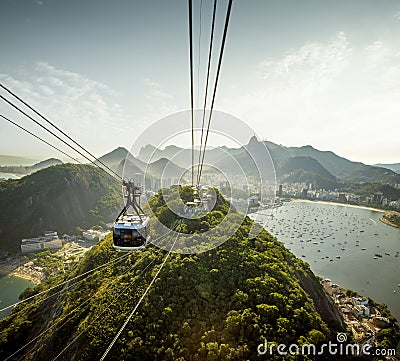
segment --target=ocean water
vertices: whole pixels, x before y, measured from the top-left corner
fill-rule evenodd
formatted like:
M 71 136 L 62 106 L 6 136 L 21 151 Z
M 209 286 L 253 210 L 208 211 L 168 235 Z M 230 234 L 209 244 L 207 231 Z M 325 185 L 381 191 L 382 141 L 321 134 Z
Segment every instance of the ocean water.
M 21 176 L 13 175 L 15 174 L 5 173 L 1 173 L 0 171 L 0 179 L 17 179 L 21 178 Z
M 375 210 L 315 202 L 302 202 L 292 201 L 272 211 L 272 218 L 265 210 L 249 216 L 261 223 L 267 222 L 264 227 L 297 256 L 308 263 L 315 274 L 323 278 L 328 278 L 343 287 L 348 288 L 370 297 L 379 302 L 387 304 L 395 317 L 400 321 L 400 229 L 389 226 L 379 221 L 382 213 Z
M 26 288 L 35 286 L 33 282 L 28 280 L 13 276 L 5 275 L 0 275 L 0 309 L 4 308 L 19 301 L 19 296 Z M 3 318 L 11 313 L 12 309 L 8 309 L 8 310 L 0 312 L 0 319 Z

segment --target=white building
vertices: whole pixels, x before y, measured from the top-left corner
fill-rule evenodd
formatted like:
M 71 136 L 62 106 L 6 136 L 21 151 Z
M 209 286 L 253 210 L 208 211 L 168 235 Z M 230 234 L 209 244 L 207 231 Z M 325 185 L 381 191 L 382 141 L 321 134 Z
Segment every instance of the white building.
M 24 253 L 36 252 L 42 250 L 46 248 L 50 249 L 52 252 L 58 250 L 62 248 L 62 242 L 59 238 L 57 232 L 51 231 L 46 231 L 44 237 L 38 237 L 27 239 L 23 239 L 21 242 L 21 252 Z
M 355 311 L 359 317 L 369 317 L 370 315 L 370 311 L 368 307 L 361 304 L 359 305 L 354 306 L 354 309 Z
M 96 230 L 87 230 L 82 233 L 83 237 L 88 240 L 92 241 L 96 240 L 100 241 L 105 238 L 105 236 L 109 233 Z
M 362 305 L 367 306 L 368 304 L 368 299 L 363 297 L 352 297 L 352 304 L 355 305 Z

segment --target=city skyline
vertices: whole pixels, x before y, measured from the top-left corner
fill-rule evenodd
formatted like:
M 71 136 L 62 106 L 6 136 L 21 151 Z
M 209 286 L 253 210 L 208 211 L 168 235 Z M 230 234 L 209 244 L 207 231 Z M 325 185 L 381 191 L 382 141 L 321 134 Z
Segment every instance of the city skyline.
M 400 6 L 390 1 L 339 1 L 334 4 L 306 1 L 300 4 L 293 1 L 271 2 L 255 1 L 250 3 L 234 1 L 215 108 L 239 118 L 252 127 L 259 138 L 289 147 L 310 145 L 320 150 L 329 150 L 353 161 L 361 161 L 367 164 L 400 162 L 397 119 L 400 115 L 400 61 Z M 4 0 L 0 14 L 0 37 L 3 49 L 0 61 L 0 81 L 37 108 L 98 157 L 121 145 L 128 149 L 139 133 L 159 119 L 190 106 L 189 83 L 187 4 L 179 1 L 163 2 L 67 2 L 42 0 L 19 3 Z M 0 126 L 2 137 L 0 154 L 27 156 L 31 158 L 60 157 L 56 152 L 2 120 Z M 195 47 L 195 77 L 196 105 L 200 105 L 204 86 L 212 1 L 203 1 L 199 93 L 197 89 L 198 47 Z M 2 101 L 0 112 L 57 145 L 51 138 L 24 119 Z M 221 37 L 226 1 L 218 3 L 216 49 Z M 198 42 L 199 2 L 194 2 L 194 39 Z M 188 147 L 190 139 L 178 146 Z

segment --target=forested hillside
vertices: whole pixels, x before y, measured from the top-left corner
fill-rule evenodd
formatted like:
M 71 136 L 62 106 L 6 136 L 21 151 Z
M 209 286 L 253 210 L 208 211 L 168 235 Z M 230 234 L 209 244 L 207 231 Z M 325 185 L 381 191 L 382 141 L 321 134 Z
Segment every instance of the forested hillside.
M 44 169 L 18 180 L 4 180 L 0 181 L 0 248 L 5 249 L 18 249 L 22 238 L 40 235 L 47 230 L 56 230 L 61 234 L 65 232 L 73 232 L 77 226 L 86 227 L 112 221 L 121 206 L 121 193 L 116 181 L 105 173 L 90 165 L 62 164 Z
M 304 262 L 296 258 L 279 242 L 264 230 L 254 239 L 247 238 L 252 222 L 247 217 L 235 234 L 219 247 L 203 253 L 185 255 L 172 253 L 146 297 L 107 356 L 108 360 L 238 360 L 257 359 L 257 346 L 265 339 L 279 343 L 318 343 L 335 338 L 335 331 L 341 330 L 341 320 L 328 311 L 327 299 L 317 279 Z M 150 245 L 142 252 L 122 255 L 113 250 L 110 236 L 89 251 L 65 279 L 71 278 L 114 260 L 109 264 L 88 275 L 79 283 L 55 297 L 46 300 L 44 294 L 18 306 L 12 315 L 0 321 L 0 359 L 6 357 L 44 331 L 40 337 L 14 357 L 29 360 L 52 360 L 61 352 L 58 360 L 94 360 L 100 358 L 136 304 L 166 256 L 166 252 Z M 198 220 L 179 220 L 182 232 L 195 233 L 204 228 L 210 229 L 218 225 L 220 216 L 226 213 L 226 201 L 219 199 L 214 210 Z M 37 293 L 64 280 L 60 277 L 25 293 L 24 297 Z M 156 215 L 165 222 L 174 221 L 171 213 L 165 208 Z M 150 202 L 152 207 L 163 208 L 164 197 L 160 193 Z M 175 238 L 171 237 L 167 242 L 172 245 Z
M 330 180 L 322 177 L 318 174 L 312 172 L 308 172 L 300 169 L 282 178 L 281 177 L 281 182 L 292 183 L 299 182 L 309 184 L 311 183 L 314 188 L 319 189 L 317 188 L 324 189 L 335 189 L 343 187 L 343 185 L 336 181 Z
M 300 157 L 296 157 L 280 159 L 275 162 L 275 166 L 277 169 L 278 177 L 292 173 L 300 170 L 311 173 L 316 174 L 325 179 L 331 181 L 335 182 L 336 178 L 330 173 L 317 161 L 313 158 L 309 157 L 301 156 Z

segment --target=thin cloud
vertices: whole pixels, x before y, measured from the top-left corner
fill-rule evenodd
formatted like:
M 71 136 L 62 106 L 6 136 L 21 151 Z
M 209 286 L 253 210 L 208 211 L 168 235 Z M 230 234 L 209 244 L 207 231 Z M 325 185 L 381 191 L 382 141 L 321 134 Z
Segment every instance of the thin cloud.
M 150 79 L 148 77 L 142 81 L 145 86 L 145 94 L 146 104 L 144 104 L 144 108 L 146 112 L 146 121 L 150 120 L 153 121 L 165 116 L 177 110 L 176 104 L 174 102 L 174 96 L 166 91 L 161 84 Z
M 44 113 L 60 121 L 67 120 L 69 124 L 77 123 L 81 125 L 85 123 L 89 124 L 94 122 L 104 124 L 115 121 L 114 119 L 122 116 L 120 106 L 111 100 L 114 92 L 105 85 L 90 79 L 82 75 L 68 71 L 59 69 L 44 62 L 37 62 L 28 79 L 24 81 L 19 80 L 10 75 L 2 75 L 2 81 L 23 98 L 35 105 Z
M 165 91 L 161 84 L 153 81 L 150 79 L 146 78 L 143 82 L 146 87 L 147 87 L 148 91 L 147 95 L 146 93 L 146 98 L 151 99 L 162 99 L 160 100 L 167 99 L 172 99 L 173 97 L 172 95 Z
M 117 143 L 110 135 L 111 129 L 121 128 L 129 123 L 120 104 L 115 100 L 116 96 L 115 92 L 104 84 L 94 81 L 83 75 L 57 68 L 45 62 L 37 62 L 25 76 L 25 80 L 20 80 L 22 77 L 20 72 L 17 76 L 9 74 L 0 74 L 0 81 L 50 119 L 75 139 L 80 141 L 91 149 L 98 149 L 100 144 L 104 144 L 107 149 L 111 146 L 105 145 Z M 11 117 L 19 115 L 3 104 L 3 106 Z
M 267 59 L 259 64 L 258 71 L 254 76 L 257 80 L 257 86 L 247 93 L 240 93 L 232 89 L 227 97 L 221 101 L 223 108 L 253 124 L 258 134 L 266 135 L 270 140 L 274 140 L 290 145 L 300 145 L 311 144 L 322 149 L 334 150 L 340 154 L 358 154 L 361 159 L 371 152 L 372 141 L 378 159 L 384 155 L 379 153 L 379 149 L 387 149 L 386 144 L 392 144 L 392 153 L 400 151 L 396 137 L 396 132 L 385 133 L 384 137 L 378 135 L 377 130 L 382 124 L 387 129 L 398 129 L 397 120 L 400 116 L 400 53 L 389 44 L 380 41 L 372 42 L 364 46 L 354 46 L 343 32 L 326 42 L 309 42 L 287 53 L 281 58 Z M 366 139 L 373 139 L 367 145 Z M 304 139 L 298 136 L 303 133 Z M 331 149 L 334 143 L 336 149 Z
M 261 73 L 262 79 L 278 81 L 285 86 L 298 86 L 300 80 L 302 88 L 306 87 L 314 91 L 318 91 L 326 88 L 335 77 L 341 73 L 348 63 L 352 50 L 344 33 L 340 32 L 327 46 L 323 44 L 315 43 L 310 43 L 306 44 L 299 49 L 289 52 L 280 60 L 268 60 L 260 64 Z M 305 73 L 309 76 L 304 77 Z

